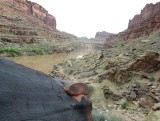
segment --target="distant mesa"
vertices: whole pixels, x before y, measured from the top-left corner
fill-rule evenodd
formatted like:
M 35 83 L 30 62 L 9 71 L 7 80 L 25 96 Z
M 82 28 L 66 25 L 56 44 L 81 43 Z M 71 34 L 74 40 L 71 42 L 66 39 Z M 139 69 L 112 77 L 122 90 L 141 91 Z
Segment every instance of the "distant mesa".
M 88 40 L 88 37 L 84 36 L 85 37 L 79 37 L 80 40 Z
M 106 40 L 106 39 L 110 38 L 111 35 L 115 35 L 113 33 L 105 32 L 107 31 L 103 31 L 101 32 L 97 32 L 95 36 L 95 39 L 98 40 Z

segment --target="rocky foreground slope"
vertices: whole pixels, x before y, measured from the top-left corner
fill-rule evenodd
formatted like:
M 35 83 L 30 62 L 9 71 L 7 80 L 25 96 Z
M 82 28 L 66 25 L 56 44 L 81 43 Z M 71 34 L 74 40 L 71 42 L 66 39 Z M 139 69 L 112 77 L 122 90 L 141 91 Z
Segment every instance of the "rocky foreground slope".
M 111 48 L 105 49 L 99 52 L 87 55 L 80 59 L 72 59 L 59 64 L 54 66 L 53 70 L 50 74 L 52 77 L 75 82 L 79 81 L 80 82 L 84 82 L 89 84 L 93 86 L 94 90 L 92 98 L 94 106 L 106 110 L 110 109 L 111 107 L 116 110 L 119 110 L 123 104 L 128 104 L 127 112 L 123 114 L 126 120 L 127 121 L 153 121 L 148 119 L 148 117 L 152 117 L 151 114 L 154 114 L 154 111 L 159 110 L 160 106 L 160 94 L 159 96 L 160 88 L 159 84 L 160 76 L 160 42 L 159 33 L 154 33 L 156 34 L 151 35 L 146 39 L 133 40 L 129 42 L 127 41 L 115 41 Z M 129 112 L 133 114 L 134 116 L 130 116 Z M 153 113 L 151 110 L 154 110 Z
M 55 48 L 54 50 L 58 49 L 56 48 L 60 48 L 59 51 L 63 51 L 67 45 L 68 47 L 71 42 L 75 43 L 72 41 L 78 38 L 77 37 L 73 35 L 63 32 L 58 31 L 56 28 L 56 18 L 48 13 L 48 11 L 40 5 L 27 0 L 1 0 L 0 3 L 0 46 L 4 46 L 8 47 L 14 46 L 12 47 L 17 47 L 16 45 L 22 44 L 25 43 L 32 45 L 33 43 L 37 44 L 41 43 L 41 44 L 37 46 L 48 46 L 51 48 Z M 60 43 L 64 43 L 65 44 L 60 44 Z M 23 45 L 26 46 L 28 45 Z M 70 46 L 72 49 L 71 45 Z

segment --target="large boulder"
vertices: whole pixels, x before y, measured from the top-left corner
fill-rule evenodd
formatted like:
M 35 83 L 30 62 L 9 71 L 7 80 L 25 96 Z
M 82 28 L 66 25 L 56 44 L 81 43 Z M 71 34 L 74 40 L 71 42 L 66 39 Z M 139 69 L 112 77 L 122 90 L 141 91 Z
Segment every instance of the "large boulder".
M 3 121 L 92 121 L 91 111 L 92 109 L 92 104 L 88 98 L 86 86 L 83 84 L 78 83 L 76 84 L 72 84 L 66 87 L 64 84 L 64 81 L 56 80 L 49 76 L 37 71 L 28 68 L 10 61 L 0 58 L 0 120 Z M 82 89 L 79 92 L 78 89 Z M 74 95 L 73 97 L 72 92 Z M 78 98 L 75 97 L 78 96 Z
M 156 71 L 160 69 L 160 61 L 158 60 L 159 54 L 159 53 L 152 51 L 148 51 L 145 55 L 141 57 L 131 64 L 129 68 L 130 70 L 138 72 L 140 71 L 148 73 L 150 73 L 154 71 Z

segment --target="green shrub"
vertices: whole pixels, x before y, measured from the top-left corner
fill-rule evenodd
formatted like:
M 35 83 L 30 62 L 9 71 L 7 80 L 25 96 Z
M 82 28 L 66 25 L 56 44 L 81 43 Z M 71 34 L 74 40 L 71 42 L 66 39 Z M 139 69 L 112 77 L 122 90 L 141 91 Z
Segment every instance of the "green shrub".
M 128 103 L 127 102 L 123 102 L 121 105 L 122 110 L 123 109 L 126 109 L 128 107 Z
M 43 51 L 39 48 L 33 48 L 31 51 L 36 54 L 43 54 Z
M 14 57 L 14 56 L 19 55 L 21 55 L 21 49 L 17 48 L 0 48 L 0 53 L 6 53 Z

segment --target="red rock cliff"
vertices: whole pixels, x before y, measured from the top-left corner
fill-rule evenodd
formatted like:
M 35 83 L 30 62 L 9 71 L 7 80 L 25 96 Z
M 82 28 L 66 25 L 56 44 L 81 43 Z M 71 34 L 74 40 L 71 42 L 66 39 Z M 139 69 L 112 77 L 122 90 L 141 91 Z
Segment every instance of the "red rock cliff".
M 153 32 L 158 31 L 156 30 L 160 29 L 160 2 L 159 2 L 155 4 L 150 3 L 152 4 L 148 4 L 142 9 L 140 14 L 133 16 L 135 17 L 131 20 L 129 20 L 128 29 L 122 34 L 126 35 L 124 37 L 125 40 L 139 38 L 137 37 L 147 36 Z
M 20 10 L 25 14 L 26 14 L 30 15 L 39 19 L 45 24 L 46 24 L 47 28 L 54 29 L 56 29 L 56 21 L 55 17 L 49 14 L 47 10 L 40 5 L 30 1 L 26 0 L 4 0 L 7 4 L 11 5 L 11 6 Z
M 116 35 L 112 35 L 108 38 L 106 40 L 108 41 L 116 39 L 129 40 L 135 39 L 141 37 L 146 37 L 160 29 L 160 2 L 155 3 L 157 4 L 153 4 L 151 3 L 146 5 L 141 11 L 141 13 L 134 16 L 133 19 L 129 20 L 128 27 L 127 29 L 123 31 Z
M 27 0 L 0 0 L 0 40 L 10 42 L 19 43 L 23 42 L 28 43 L 35 43 L 40 42 L 46 40 L 64 40 L 73 38 L 77 38 L 74 36 L 73 36 L 70 34 L 58 31 L 56 28 L 56 21 L 55 17 L 49 14 L 47 10 L 42 7 L 42 6 Z

